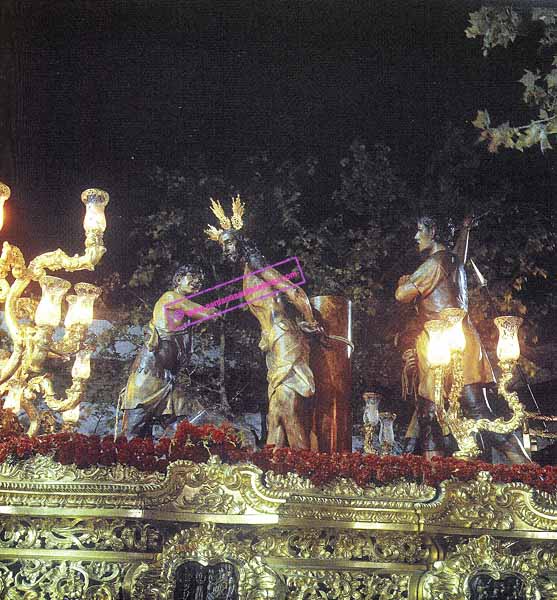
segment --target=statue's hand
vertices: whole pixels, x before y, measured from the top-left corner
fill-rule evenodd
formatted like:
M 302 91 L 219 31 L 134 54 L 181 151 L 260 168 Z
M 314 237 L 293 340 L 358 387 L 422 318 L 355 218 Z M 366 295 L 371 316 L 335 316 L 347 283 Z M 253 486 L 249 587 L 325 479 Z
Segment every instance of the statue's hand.
M 398 286 L 404 285 L 406 283 L 410 280 L 410 275 L 403 275 L 399 278 L 398 282 Z
M 403 366 L 404 371 L 417 371 L 417 353 L 414 348 L 410 348 L 402 354 Z

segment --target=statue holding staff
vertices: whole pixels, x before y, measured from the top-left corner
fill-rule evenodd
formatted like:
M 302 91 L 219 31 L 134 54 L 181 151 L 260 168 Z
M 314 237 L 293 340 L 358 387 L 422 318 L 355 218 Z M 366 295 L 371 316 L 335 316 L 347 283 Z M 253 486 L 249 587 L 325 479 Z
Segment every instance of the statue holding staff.
M 419 251 L 426 254 L 426 258 L 414 273 L 402 276 L 399 280 L 395 295 L 398 302 L 407 303 L 416 301 L 418 312 L 418 320 L 422 329 L 416 341 L 415 354 L 407 351 L 404 355 L 409 362 L 417 358 L 418 384 L 418 398 L 415 415 L 418 426 L 421 451 L 427 457 L 445 455 L 444 435 L 449 432 L 442 430 L 436 418 L 434 402 L 434 382 L 433 371 L 427 361 L 427 335 L 422 326 L 428 321 L 440 318 L 441 310 L 448 308 L 460 308 L 468 310 L 467 282 L 464 267 L 458 256 L 450 251 L 441 243 L 438 225 L 434 219 L 424 216 L 418 220 L 415 238 Z M 463 328 L 466 340 L 463 360 L 464 384 L 461 400 L 461 408 L 466 417 L 477 419 L 495 417 L 487 398 L 487 390 L 494 381 L 493 371 L 478 334 L 467 314 L 463 321 Z M 516 434 L 504 435 L 491 432 L 483 432 L 488 444 L 500 450 L 511 463 L 529 462 L 529 459 Z

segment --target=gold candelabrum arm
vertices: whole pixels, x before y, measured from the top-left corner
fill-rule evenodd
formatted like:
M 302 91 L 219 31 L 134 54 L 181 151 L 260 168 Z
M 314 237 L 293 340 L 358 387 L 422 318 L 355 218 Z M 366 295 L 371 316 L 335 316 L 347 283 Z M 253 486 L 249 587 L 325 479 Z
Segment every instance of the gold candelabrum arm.
M 445 407 L 445 387 L 444 385 L 446 370 L 444 366 L 441 365 L 434 367 L 434 400 L 436 416 L 440 426 L 444 434 L 448 433 L 447 430 L 448 426 L 447 421 L 448 416 Z
M 494 419 L 482 419 L 474 420 L 463 416 L 460 406 L 460 398 L 463 387 L 463 358 L 461 352 L 455 352 L 452 358 L 452 370 L 453 380 L 449 397 L 449 409 L 447 415 L 447 424 L 459 447 L 458 451 L 454 453 L 455 458 L 470 459 L 477 457 L 481 452 L 476 442 L 475 433 L 482 431 L 489 431 L 501 434 L 510 434 L 521 426 L 526 416 L 524 407 L 520 401 L 517 393 L 508 391 L 508 385 L 512 378 L 512 374 L 516 361 L 500 361 L 501 374 L 498 384 L 498 392 L 507 402 L 512 413 L 511 417 L 507 420 L 501 417 Z
M 71 410 L 77 407 L 81 402 L 85 393 L 87 380 L 80 378 L 73 378 L 72 385 L 66 389 L 66 398 L 59 398 L 56 396 L 52 382 L 48 376 L 43 376 L 35 379 L 37 379 L 37 385 L 38 389 L 44 398 L 45 402 L 50 409 L 61 412 Z
M 59 355 L 73 355 L 78 352 L 81 348 L 87 332 L 87 326 L 79 324 L 75 324 L 65 328 L 64 338 L 56 342 L 53 341 L 50 346 L 53 351 Z
M 453 455 L 458 458 L 467 459 L 477 458 L 481 451 L 476 441 L 474 433 L 478 431 L 476 426 L 478 422 L 463 416 L 460 404 L 460 398 L 464 384 L 463 363 L 463 356 L 462 352 L 453 352 L 451 359 L 451 366 L 452 382 L 448 400 L 448 408 L 446 421 L 449 429 L 458 445 L 458 449 Z
M 103 235 L 106 225 L 104 210 L 109 200 L 107 193 L 96 189 L 83 191 L 81 199 L 86 208 L 84 227 L 86 236 L 84 253 L 70 256 L 60 249 L 39 255 L 26 266 L 21 250 L 7 242 L 3 244 L 0 256 L 0 302 L 5 302 L 5 320 L 14 349 L 9 359 L 4 363 L 0 372 L 0 392 L 10 391 L 12 404 L 24 409 L 29 416 L 31 424 L 27 433 L 33 435 L 38 432 L 41 414 L 34 404 L 38 394 L 42 395 L 50 409 L 63 412 L 77 408 L 83 398 L 89 373 L 88 361 L 86 370 L 81 363 L 81 370 L 72 371 L 72 386 L 66 390 L 66 398 L 61 400 L 56 397 L 52 383 L 48 375 L 42 374 L 44 361 L 47 357 L 64 358 L 77 354 L 82 348 L 88 326 L 91 321 L 94 298 L 99 295 L 90 284 L 75 284 L 78 297 L 77 309 L 86 304 L 90 311 L 84 321 L 73 312 L 62 341 L 54 342 L 51 337 L 60 319 L 60 302 L 67 289 L 51 291 L 57 286 L 70 288 L 70 284 L 62 280 L 44 282 L 57 279 L 46 275 L 47 271 L 62 271 L 94 270 L 106 251 L 103 242 Z M 32 281 L 39 281 L 43 290 L 43 298 L 37 307 L 30 298 L 22 298 L 23 292 Z M 27 324 L 19 321 L 24 315 L 37 324 Z M 45 295 L 43 284 L 51 287 L 49 295 Z M 14 280 L 11 286 L 7 279 L 10 272 Z M 25 309 L 26 313 L 22 315 L 20 309 Z

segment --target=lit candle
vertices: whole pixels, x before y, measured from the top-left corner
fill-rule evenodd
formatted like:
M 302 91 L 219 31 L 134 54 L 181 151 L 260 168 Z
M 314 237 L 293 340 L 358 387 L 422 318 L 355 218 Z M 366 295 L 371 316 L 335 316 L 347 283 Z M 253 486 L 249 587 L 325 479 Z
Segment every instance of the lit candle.
M 510 361 L 517 361 L 520 355 L 520 347 L 518 337 L 518 331 L 523 322 L 523 318 L 512 316 L 502 316 L 494 319 L 494 322 L 498 329 L 499 333 L 499 338 L 497 348 L 497 355 L 499 360 L 503 362 Z
M 2 228 L 4 220 L 4 204 L 6 200 L 10 197 L 11 191 L 9 187 L 4 183 L 0 182 L 0 229 Z
M 79 318 L 79 314 L 77 302 L 78 296 L 73 294 L 66 296 L 66 300 L 68 304 L 68 310 L 64 322 L 64 326 L 67 328 L 80 323 Z
M 81 195 L 81 199 L 86 208 L 86 212 L 84 220 L 84 228 L 86 232 L 92 231 L 101 233 L 105 231 L 106 227 L 106 218 L 104 213 L 105 208 L 109 201 L 109 194 L 103 190 L 91 188 L 84 191 Z
M 463 320 L 466 315 L 466 310 L 459 308 L 445 308 L 440 314 L 442 320 L 448 322 L 448 328 L 446 334 L 447 342 L 451 350 L 454 351 L 463 352 L 466 345 L 466 341 L 462 325 Z
M 70 295 L 66 298 L 69 306 L 64 323 L 67 328 L 77 324 L 88 326 L 92 324 L 94 303 L 101 293 L 101 288 L 88 283 L 79 283 L 74 286 L 77 295 Z
M 433 367 L 439 367 L 448 365 L 450 361 L 451 357 L 446 334 L 448 330 L 448 326 L 445 321 L 437 320 L 432 320 L 425 323 L 424 327 L 429 337 L 427 348 L 427 362 Z
M 87 351 L 81 351 L 77 353 L 72 369 L 72 378 L 77 379 L 88 379 L 90 376 L 90 360 L 91 352 Z
M 44 325 L 54 327 L 58 326 L 61 318 L 61 304 L 64 296 L 72 285 L 69 282 L 60 278 L 46 275 L 39 280 L 42 291 L 42 296 L 35 313 L 35 321 L 37 325 L 42 326 Z

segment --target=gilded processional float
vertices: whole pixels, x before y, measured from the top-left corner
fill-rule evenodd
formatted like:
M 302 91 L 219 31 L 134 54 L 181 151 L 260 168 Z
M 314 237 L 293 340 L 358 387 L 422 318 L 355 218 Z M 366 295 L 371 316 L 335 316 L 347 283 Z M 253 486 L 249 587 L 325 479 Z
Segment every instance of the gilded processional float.
M 85 342 L 99 289 L 87 283 L 74 284 L 75 294 L 67 295 L 71 284 L 49 272 L 93 270 L 104 254 L 106 192 L 92 188 L 82 193 L 86 241 L 83 255 L 69 256 L 60 249 L 38 256 L 27 264 L 20 250 L 5 241 L 0 259 L 0 293 L 12 349 L 1 362 L 0 384 L 3 401 L 0 447 L 0 598 L 32 600 L 200 599 L 427 599 L 460 600 L 557 598 L 557 469 L 530 464 L 512 439 L 525 419 L 524 409 L 507 384 L 518 356 L 517 319 L 501 317 L 498 356 L 501 363 L 499 394 L 507 400 L 511 412 L 507 420 L 473 416 L 461 399 L 467 381 L 466 341 L 471 331 L 464 306 L 444 306 L 437 317 L 424 322 L 421 343 L 431 392 L 418 419 L 426 432 L 433 414 L 436 426 L 454 438 L 454 457 L 391 456 L 388 435 L 383 435 L 383 457 L 368 440 L 365 453 L 351 452 L 350 391 L 350 303 L 340 298 L 308 298 L 291 274 L 302 274 L 298 264 L 285 276 L 276 265 L 268 267 L 259 251 L 242 232 L 244 204 L 236 197 L 230 218 L 218 202 L 211 206 L 221 228 L 210 227 L 209 237 L 220 244 L 230 264 L 240 264 L 244 274 L 237 300 L 246 301 L 261 330 L 268 374 L 272 445 L 258 451 L 244 447 L 232 426 L 196 425 L 181 420 L 172 438 L 86 436 L 75 432 L 90 370 L 91 347 Z M 189 324 L 218 316 L 220 301 L 200 302 L 201 274 L 187 267 L 175 275 L 172 289 L 160 296 L 166 309 L 155 309 L 146 340 L 119 401 L 127 419 L 123 428 L 149 428 L 152 419 L 172 414 L 173 377 L 188 352 Z M 492 433 L 491 441 L 507 448 L 515 464 L 495 465 L 479 461 L 482 431 Z M 45 367 L 49 359 L 71 364 L 72 384 L 61 397 Z M 401 278 L 396 298 L 403 301 L 432 281 L 421 272 Z M 454 261 L 436 245 L 431 222 L 423 235 L 433 261 Z M 371 393 L 365 419 L 368 434 L 379 422 L 376 397 Z M 22 296 L 33 280 L 42 287 L 40 302 Z M 67 302 L 63 336 L 54 335 L 61 323 L 63 297 Z M 386 433 L 395 415 L 382 415 Z M 9 198 L 9 188 L 0 187 L 1 204 Z M 283 310 L 287 301 L 296 312 Z

